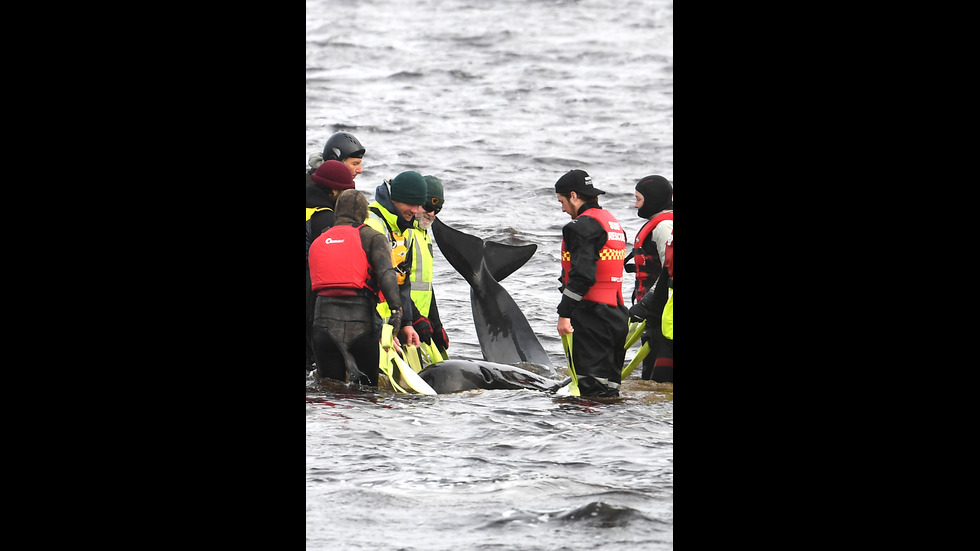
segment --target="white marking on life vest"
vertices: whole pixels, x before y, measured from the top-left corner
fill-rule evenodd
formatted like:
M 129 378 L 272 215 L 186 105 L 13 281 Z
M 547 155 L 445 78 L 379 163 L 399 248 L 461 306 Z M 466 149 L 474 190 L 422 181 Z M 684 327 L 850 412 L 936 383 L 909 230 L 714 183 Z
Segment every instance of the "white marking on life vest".
M 342 243 L 345 241 L 342 239 L 337 240 L 330 238 L 332 237 L 327 237 L 324 242 L 324 243 L 328 244 L 337 243 Z

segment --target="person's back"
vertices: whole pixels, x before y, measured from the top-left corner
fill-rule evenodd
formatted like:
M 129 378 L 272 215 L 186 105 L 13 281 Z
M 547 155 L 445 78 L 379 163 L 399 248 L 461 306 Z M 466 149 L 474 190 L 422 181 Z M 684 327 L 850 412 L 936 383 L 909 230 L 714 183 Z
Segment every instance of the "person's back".
M 320 376 L 342 381 L 349 376 L 350 382 L 377 385 L 379 370 L 379 340 L 381 336 L 381 327 L 377 309 L 379 291 L 387 297 L 392 310 L 391 321 L 400 323 L 402 302 L 398 292 L 397 276 L 391 265 L 388 243 L 385 237 L 363 223 L 367 213 L 367 201 L 360 192 L 350 188 L 338 197 L 336 224 L 315 239 L 310 249 L 311 290 L 316 294 L 312 340 L 317 371 Z
M 307 372 L 312 371 L 314 363 L 312 341 L 312 328 L 313 310 L 316 296 L 312 293 L 309 266 L 309 251 L 312 241 L 325 230 L 333 225 L 335 220 L 334 208 L 337 198 L 342 191 L 354 188 L 353 178 L 347 166 L 337 160 L 330 160 L 320 164 L 310 177 L 312 183 L 306 186 L 307 206 L 306 235 L 306 362 Z

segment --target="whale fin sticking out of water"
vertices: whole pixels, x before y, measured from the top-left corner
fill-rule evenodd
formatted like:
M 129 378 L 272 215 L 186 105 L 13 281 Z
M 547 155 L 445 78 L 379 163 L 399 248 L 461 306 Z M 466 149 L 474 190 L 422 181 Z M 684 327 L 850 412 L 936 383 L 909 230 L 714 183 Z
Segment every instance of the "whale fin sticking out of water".
M 470 285 L 470 296 L 474 322 L 478 338 L 485 360 L 501 364 L 536 364 L 529 367 L 536 372 L 543 370 L 543 375 L 557 376 L 549 356 L 540 343 L 523 313 L 510 295 L 498 282 L 525 264 L 535 252 L 537 245 L 514 246 L 484 240 L 452 228 L 437 218 L 432 226 L 436 241 L 442 254 Z

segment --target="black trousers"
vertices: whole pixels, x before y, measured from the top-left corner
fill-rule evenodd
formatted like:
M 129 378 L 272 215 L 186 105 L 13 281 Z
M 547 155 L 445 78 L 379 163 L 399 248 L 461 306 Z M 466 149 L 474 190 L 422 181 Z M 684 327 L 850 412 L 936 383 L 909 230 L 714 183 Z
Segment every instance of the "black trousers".
M 306 276 L 306 358 L 307 371 L 311 370 L 314 362 L 314 357 L 312 341 L 312 326 L 315 303 L 317 296 L 311 291 L 311 276 L 307 267 Z
M 624 306 L 615 307 L 583 300 L 570 317 L 574 331 L 573 336 L 573 361 L 578 380 L 579 389 L 582 396 L 619 396 L 618 388 L 608 387 L 596 378 L 604 379 L 617 384 L 621 382 L 621 373 L 624 366 L 626 352 L 624 348 L 628 333 L 629 310 Z
M 654 375 L 656 360 L 662 353 L 664 348 L 667 344 L 667 339 L 662 335 L 659 319 L 651 318 L 647 320 L 647 325 L 642 337 L 641 344 L 650 343 L 650 351 L 644 359 L 642 363 L 643 367 L 642 371 L 641 378 L 645 380 L 652 380 Z M 658 382 L 668 382 L 666 381 L 658 380 Z
M 377 301 L 372 297 L 361 296 L 339 297 L 328 297 L 318 296 L 315 303 L 312 327 L 312 345 L 318 373 L 321 377 L 325 377 L 341 381 L 347 381 L 347 366 L 340 347 L 345 349 L 353 356 L 357 369 L 369 377 L 371 384 L 377 386 L 379 374 L 379 342 L 381 335 L 380 316 L 377 312 Z
M 673 383 L 673 340 L 665 338 L 661 335 L 663 342 L 659 348 L 657 357 L 651 373 L 650 379 L 659 382 L 668 382 Z

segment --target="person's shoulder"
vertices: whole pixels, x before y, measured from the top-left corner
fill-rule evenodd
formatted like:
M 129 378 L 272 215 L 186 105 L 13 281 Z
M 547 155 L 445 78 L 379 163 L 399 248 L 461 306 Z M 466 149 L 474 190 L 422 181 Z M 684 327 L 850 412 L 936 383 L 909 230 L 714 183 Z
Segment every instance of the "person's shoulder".
M 673 219 L 666 219 L 661 221 L 660 221 L 650 234 L 655 235 L 659 238 L 664 238 L 672 232 L 673 228 Z
M 383 237 L 383 227 L 382 222 L 375 218 L 369 216 L 364 220 L 364 224 L 361 229 L 362 233 L 366 230 L 373 232 Z
M 595 232 L 597 228 L 604 233 L 605 231 L 601 223 L 590 216 L 580 215 L 566 224 L 563 228 L 563 235 L 581 237 L 587 237 Z

